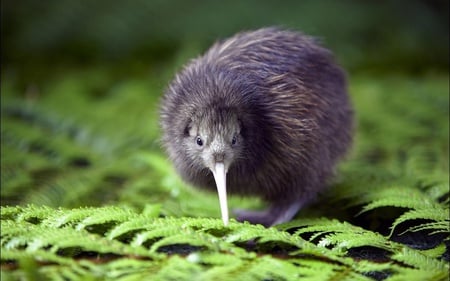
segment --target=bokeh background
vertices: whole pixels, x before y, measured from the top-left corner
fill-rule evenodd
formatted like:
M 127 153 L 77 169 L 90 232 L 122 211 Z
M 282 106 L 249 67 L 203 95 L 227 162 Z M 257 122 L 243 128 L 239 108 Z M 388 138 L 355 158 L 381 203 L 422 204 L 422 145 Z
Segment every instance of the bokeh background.
M 125 204 L 143 208 L 146 203 L 157 202 L 163 204 L 163 214 L 206 216 L 218 215 L 214 197 L 205 197 L 206 203 L 199 204 L 198 194 L 190 195 L 175 176 L 160 147 L 158 119 L 158 101 L 165 87 L 178 69 L 191 58 L 205 51 L 215 40 L 229 36 L 239 31 L 274 25 L 299 30 L 317 37 L 335 53 L 337 59 L 349 73 L 349 88 L 354 101 L 358 125 L 354 150 L 349 162 L 355 167 L 366 168 L 368 178 L 373 179 L 372 172 L 387 180 L 405 178 L 413 171 L 412 166 L 430 162 L 429 171 L 439 171 L 440 177 L 448 176 L 448 118 L 449 2 L 444 0 L 422 1 L 330 1 L 295 0 L 273 1 L 256 0 L 204 1 L 179 0 L 91 1 L 49 0 L 44 1 L 24 0 L 18 1 L 6 0 L 1 2 L 1 100 L 2 104 L 1 151 L 2 205 L 27 204 L 73 207 L 88 205 Z M 410 151 L 416 151 L 419 158 L 410 156 Z M 191 195 L 196 200 L 179 199 Z M 354 172 L 342 173 L 346 179 Z
M 329 1 L 298 1 L 294 0 L 274 1 L 261 0 L 199 1 L 162 0 L 108 1 L 104 0 L 89 2 L 64 0 L 60 1 L 52 0 L 43 1 L 23 0 L 18 3 L 11 1 L 2 1 L 2 65 L 9 68 L 24 69 L 32 63 L 42 63 L 47 66 L 64 63 L 90 64 L 96 61 L 121 62 L 134 60 L 148 66 L 156 62 L 166 62 L 177 56 L 181 50 L 192 49 L 192 54 L 203 50 L 215 40 L 242 30 L 274 25 L 298 29 L 322 39 L 325 45 L 333 49 L 350 72 L 376 70 L 384 73 L 388 71 L 403 71 L 415 73 L 422 73 L 431 69 L 444 71 L 448 70 L 448 16 L 449 6 L 448 1 L 437 0 L 425 1 Z

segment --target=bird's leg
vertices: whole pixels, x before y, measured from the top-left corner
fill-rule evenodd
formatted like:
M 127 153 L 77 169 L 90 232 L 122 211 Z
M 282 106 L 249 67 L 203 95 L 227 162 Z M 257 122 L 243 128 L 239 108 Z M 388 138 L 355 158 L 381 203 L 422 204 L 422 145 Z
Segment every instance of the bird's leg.
M 272 203 L 267 209 L 260 211 L 236 210 L 234 212 L 238 221 L 247 221 L 253 224 L 261 224 L 267 227 L 282 223 L 291 220 L 304 204 L 305 203 L 301 200 L 288 203 L 284 202 L 280 202 Z

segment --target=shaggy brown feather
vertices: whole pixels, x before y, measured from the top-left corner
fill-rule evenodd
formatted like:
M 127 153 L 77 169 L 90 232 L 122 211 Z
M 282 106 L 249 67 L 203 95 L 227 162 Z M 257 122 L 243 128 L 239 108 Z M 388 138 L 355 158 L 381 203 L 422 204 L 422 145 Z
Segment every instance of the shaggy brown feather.
M 163 132 L 163 144 L 177 170 L 184 180 L 196 186 L 214 190 L 216 185 L 210 169 L 218 161 L 224 162 L 227 173 L 227 189 L 229 193 L 259 196 L 270 203 L 269 209 L 262 212 L 239 211 L 238 219 L 268 226 L 290 220 L 299 209 L 316 197 L 317 193 L 325 188 L 338 160 L 345 154 L 351 144 L 352 134 L 352 110 L 346 88 L 346 78 L 344 72 L 335 62 L 331 53 L 312 38 L 297 32 L 271 28 L 265 28 L 254 31 L 239 33 L 229 39 L 216 43 L 202 56 L 191 61 L 178 73 L 165 92 L 161 106 L 161 124 Z

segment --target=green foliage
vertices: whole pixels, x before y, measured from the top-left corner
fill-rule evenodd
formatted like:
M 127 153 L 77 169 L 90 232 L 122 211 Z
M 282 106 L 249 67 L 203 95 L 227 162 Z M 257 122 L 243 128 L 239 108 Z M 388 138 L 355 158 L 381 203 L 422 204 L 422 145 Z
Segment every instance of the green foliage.
M 448 73 L 421 76 L 351 77 L 350 85 L 357 121 L 354 150 L 342 164 L 328 191 L 321 195 L 317 202 L 301 211 L 293 221 L 270 228 L 233 221 L 225 228 L 220 220 L 217 195 L 189 188 L 178 177 L 160 149 L 157 106 L 160 93 L 171 69 L 153 65 L 144 71 L 131 65 L 54 69 L 43 66 L 39 70 L 47 73 L 45 79 L 27 80 L 11 69 L 2 72 L 1 97 L 1 280 L 389 280 L 446 280 L 448 276 L 449 244 L 449 112 Z M 260 200 L 233 198 L 229 199 L 231 208 L 263 208 Z M 126 75 L 118 69 L 130 69 L 131 73 Z M 183 57 L 187 51 L 182 49 L 179 56 Z
M 297 280 L 301 277 L 306 280 L 371 280 L 368 276 L 374 272 L 389 272 L 390 279 L 395 280 L 396 276 L 418 276 L 432 280 L 444 278 L 449 269 L 448 264 L 424 251 L 413 249 L 396 242 L 389 241 L 388 237 L 337 220 L 323 219 L 298 220 L 282 225 L 278 229 L 239 223 L 232 221 L 228 227 L 224 227 L 220 219 L 196 218 L 159 218 L 157 213 L 137 213 L 128 208 L 113 207 L 68 209 L 31 206 L 22 207 L 2 207 L 1 261 L 6 273 L 16 277 L 31 275 L 42 278 L 81 280 L 138 280 L 142 278 L 154 278 L 158 280 L 190 280 L 195 277 L 199 280 L 260 280 L 270 278 L 274 280 Z M 386 261 L 359 260 L 349 257 L 347 250 L 364 246 L 379 247 L 390 253 Z M 306 233 L 314 233 L 309 240 L 313 241 L 322 236 L 318 243 L 308 242 L 301 237 Z M 273 250 L 278 247 L 284 247 L 277 255 Z M 12 271 L 13 267 L 21 269 Z M 410 280 L 424 280 L 414 278 Z

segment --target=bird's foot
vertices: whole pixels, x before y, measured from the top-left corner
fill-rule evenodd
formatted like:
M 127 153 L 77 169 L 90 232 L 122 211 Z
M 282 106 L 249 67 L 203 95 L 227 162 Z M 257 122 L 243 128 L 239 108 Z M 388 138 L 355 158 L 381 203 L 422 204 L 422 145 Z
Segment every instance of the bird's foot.
M 264 210 L 260 211 L 240 210 L 234 210 L 235 215 L 237 220 L 242 222 L 247 221 L 253 224 L 261 224 L 266 227 L 269 227 L 278 224 L 286 222 L 292 219 L 301 207 L 302 206 L 301 202 L 294 202 L 290 204 L 273 204 L 268 208 Z

